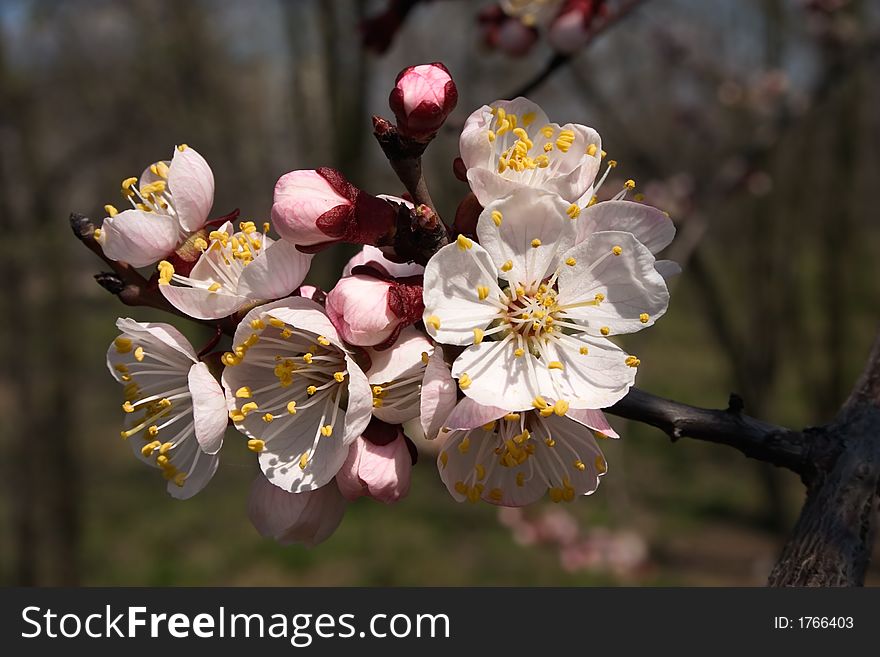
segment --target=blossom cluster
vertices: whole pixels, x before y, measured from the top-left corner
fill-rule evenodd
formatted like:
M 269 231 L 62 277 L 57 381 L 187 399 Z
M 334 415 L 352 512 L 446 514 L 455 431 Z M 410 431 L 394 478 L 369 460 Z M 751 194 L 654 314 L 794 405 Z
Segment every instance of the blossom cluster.
M 555 503 L 594 493 L 608 467 L 596 440 L 619 437 L 601 411 L 621 399 L 633 385 L 640 360 L 610 339 L 651 326 L 668 308 L 667 277 L 677 272 L 675 263 L 654 258 L 672 240 L 675 227 L 663 211 L 625 199 L 634 182 L 602 202 L 598 195 L 615 163 L 607 159 L 597 131 L 581 124 L 554 124 L 536 103 L 517 97 L 481 107 L 468 116 L 461 134 L 459 172 L 469 185 L 473 220 L 461 231 L 444 229 L 443 245 L 417 263 L 403 254 L 402 239 L 429 211 L 414 199 L 368 194 L 332 168 L 291 171 L 277 180 L 269 222 L 241 221 L 232 215 L 211 219 L 215 183 L 211 168 L 195 149 L 180 144 L 170 160 L 152 163 L 139 178 L 126 178 L 120 191 L 132 208 L 120 212 L 112 205 L 94 236 L 106 258 L 149 269 L 159 293 L 177 313 L 228 331 L 228 346 L 216 351 L 216 340 L 198 352 L 174 326 L 122 318 L 107 354 L 108 368 L 124 389 L 125 437 L 140 460 L 162 472 L 170 495 L 184 500 L 204 489 L 217 469 L 226 428 L 231 423 L 256 457 L 261 471 L 250 492 L 249 515 L 258 532 L 284 543 L 318 544 L 334 532 L 349 502 L 363 496 L 392 504 L 407 495 L 417 451 L 414 441 L 436 441 L 438 473 L 453 498 L 519 508 L 547 495 Z M 401 147 L 423 151 L 456 105 L 457 94 L 449 71 L 439 63 L 404 69 L 389 98 Z M 304 284 L 314 253 L 341 243 L 361 245 L 329 292 Z

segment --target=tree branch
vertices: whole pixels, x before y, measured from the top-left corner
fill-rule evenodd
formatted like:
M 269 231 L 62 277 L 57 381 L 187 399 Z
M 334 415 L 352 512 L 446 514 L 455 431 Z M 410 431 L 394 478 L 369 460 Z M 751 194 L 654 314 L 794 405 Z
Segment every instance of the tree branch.
M 572 59 L 573 55 L 557 53 L 550 58 L 545 66 L 538 74 L 515 91 L 506 97 L 511 99 L 521 96 L 526 96 L 537 88 Z M 589 45 L 602 33 L 628 15 L 646 0 L 626 0 L 614 13 L 609 15 L 599 24 L 593 28 L 584 46 Z
M 104 272 L 95 275 L 96 281 L 105 289 L 116 296 L 125 305 L 137 307 L 152 307 L 213 328 L 219 326 L 223 332 L 230 335 L 234 333 L 236 323 L 232 317 L 217 321 L 194 319 L 171 305 L 160 292 L 157 285 L 145 278 L 133 267 L 127 263 L 111 260 L 104 254 L 100 244 L 94 239 L 95 225 L 87 216 L 77 213 L 71 213 L 69 219 L 72 231 L 82 244 L 100 258 L 112 269 L 112 273 Z
M 800 474 L 808 469 L 809 449 L 804 433 L 768 423 L 742 414 L 742 399 L 732 394 L 727 409 L 719 410 L 699 408 L 653 395 L 634 387 L 626 397 L 610 408 L 606 409 L 608 413 L 656 427 L 664 431 L 674 441 L 684 437 L 730 446 L 742 452 L 745 456 L 786 468 Z
M 832 424 L 822 428 L 812 455 L 816 468 L 813 476 L 807 479 L 808 491 L 807 499 L 794 530 L 769 578 L 769 586 L 862 586 L 870 559 L 878 520 L 878 495 L 880 491 L 880 332 L 878 332 L 870 355 L 861 376 L 849 398 Z

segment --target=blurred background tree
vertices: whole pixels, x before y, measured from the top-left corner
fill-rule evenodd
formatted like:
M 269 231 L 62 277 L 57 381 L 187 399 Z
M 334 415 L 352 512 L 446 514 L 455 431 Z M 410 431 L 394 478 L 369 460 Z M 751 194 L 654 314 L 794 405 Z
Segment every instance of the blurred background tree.
M 617 421 L 623 440 L 606 448 L 611 471 L 596 494 L 573 505 L 506 516 L 500 524 L 494 508 L 454 504 L 438 480 L 431 455 L 422 455 L 410 498 L 390 509 L 363 499 L 351 507 L 337 535 L 315 550 L 279 547 L 262 540 L 249 526 L 243 508 L 256 464 L 231 432 L 218 475 L 205 491 L 185 504 L 169 499 L 154 473 L 137 464 L 119 436 L 118 389 L 102 366 L 116 315 L 158 320 L 156 313 L 122 307 L 91 280 L 99 263 L 70 237 L 65 218 L 74 209 L 99 219 L 104 203 L 115 203 L 119 182 L 186 141 L 206 156 L 217 178 L 215 215 L 240 207 L 244 219 L 268 219 L 275 179 L 290 169 L 332 166 L 372 193 L 403 191 L 370 135 L 370 115 L 384 112 L 396 71 L 411 64 L 442 60 L 457 79 L 460 106 L 426 155 L 427 176 L 441 213 L 449 220 L 467 189 L 451 175 L 458 130 L 471 110 L 519 88 L 542 70 L 553 54 L 541 42 L 525 58 L 513 59 L 482 49 L 475 14 L 484 3 L 456 1 L 417 4 L 385 56 L 361 51 L 358 23 L 384 8 L 385 2 L 294 0 L 134 0 L 130 2 L 6 0 L 0 5 L 0 220 L 9 239 L 0 242 L 3 287 L 0 353 L 0 467 L 6 487 L 0 507 L 0 581 L 12 584 L 762 584 L 803 500 L 796 477 L 708 444 L 670 445 L 657 430 Z M 719 406 L 734 389 L 752 415 L 794 427 L 826 422 L 838 408 L 863 363 L 878 319 L 880 227 L 872 193 L 880 175 L 880 7 L 864 0 L 651 0 L 603 34 L 529 95 L 557 119 L 595 126 L 618 166 L 607 190 L 635 177 L 646 201 L 668 211 L 680 229 L 669 256 L 683 264 L 668 314 L 655 329 L 624 342 L 641 360 L 639 387 L 689 403 Z M 310 281 L 327 287 L 350 252 L 340 248 L 317 257 Z M 619 558 L 591 559 L 572 555 L 573 536 L 624 539 L 603 548 Z M 209 338 L 198 326 L 181 326 L 195 342 Z

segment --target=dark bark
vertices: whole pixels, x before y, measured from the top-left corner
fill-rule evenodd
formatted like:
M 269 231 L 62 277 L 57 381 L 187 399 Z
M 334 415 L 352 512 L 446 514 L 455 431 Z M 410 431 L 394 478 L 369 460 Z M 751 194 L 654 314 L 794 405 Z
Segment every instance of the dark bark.
M 879 332 L 866 366 L 851 395 L 833 423 L 817 431 L 812 445 L 810 461 L 813 467 L 804 478 L 808 490 L 805 504 L 793 532 L 769 578 L 770 586 L 854 586 L 863 584 L 873 545 L 878 517 L 878 494 L 880 490 L 880 334 Z

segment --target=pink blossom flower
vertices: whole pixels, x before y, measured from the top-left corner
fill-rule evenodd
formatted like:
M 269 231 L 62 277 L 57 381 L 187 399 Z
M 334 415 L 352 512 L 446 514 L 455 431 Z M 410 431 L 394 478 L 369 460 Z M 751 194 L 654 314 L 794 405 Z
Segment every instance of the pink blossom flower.
M 284 175 L 276 182 L 272 212 L 272 222 L 281 237 L 307 251 L 316 251 L 337 242 L 346 242 L 360 244 L 378 244 L 387 239 L 396 223 L 397 210 L 392 204 L 364 192 L 347 181 L 342 174 L 332 168 L 320 168 L 315 170 L 297 170 Z
M 396 117 L 398 132 L 405 137 L 418 141 L 428 141 L 435 135 L 457 103 L 458 92 L 447 68 L 441 63 L 436 63 L 407 67 L 398 74 L 395 86 L 389 97 L 389 104 Z
M 365 495 L 387 504 L 396 502 L 406 496 L 409 490 L 412 465 L 412 458 L 403 434 L 398 426 L 384 425 L 391 429 L 392 439 L 388 442 L 379 443 L 371 441 L 376 439 L 372 434 L 358 438 L 349 448 L 348 457 L 336 477 L 336 481 L 343 496 L 349 500 L 354 500 Z
M 483 207 L 524 187 L 555 194 L 572 204 L 590 189 L 600 168 L 602 153 L 600 137 L 596 131 L 584 125 L 569 123 L 561 126 L 551 122 L 540 106 L 525 98 L 519 97 L 510 101 L 498 101 L 475 110 L 466 120 L 459 142 L 461 157 L 467 170 L 467 179 L 474 194 Z
M 297 493 L 288 492 L 274 485 L 263 475 L 259 475 L 252 484 L 248 505 L 248 515 L 253 525 L 262 536 L 274 539 L 284 546 L 298 543 L 312 547 L 326 540 L 341 523 L 347 505 L 334 480 L 314 490 Z
M 553 502 L 572 501 L 577 495 L 590 495 L 597 489 L 600 477 L 609 469 L 596 440 L 617 436 L 599 410 L 573 410 L 561 402 L 524 412 L 510 412 L 501 408 L 480 405 L 465 397 L 448 416 L 440 433 L 440 439 L 444 441 L 438 456 L 440 476 L 455 500 L 475 503 L 481 499 L 496 505 L 515 507 L 527 505 L 537 501 L 546 491 Z
M 104 206 L 108 216 L 94 236 L 108 258 L 138 267 L 148 266 L 171 254 L 191 233 L 200 229 L 206 222 L 213 203 L 214 187 L 213 173 L 204 158 L 192 148 L 180 144 L 175 150 L 171 160 L 156 162 L 148 167 L 139 179 L 133 177 L 122 181 L 122 195 L 132 204 L 132 209 L 121 212 L 111 205 Z
M 283 240 L 274 241 L 266 234 L 268 226 L 261 233 L 253 222 L 241 222 L 239 232 L 234 231 L 231 222 L 227 222 L 218 229 L 210 232 L 207 240 L 200 238 L 195 241 L 203 252 L 188 276 L 177 274 L 171 262 L 163 261 L 159 263 L 159 288 L 164 297 L 176 308 L 189 316 L 201 319 L 217 319 L 231 315 L 245 307 L 287 296 L 301 283 L 309 269 L 311 256 L 298 251 L 295 246 Z

